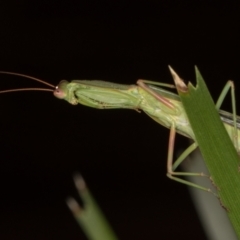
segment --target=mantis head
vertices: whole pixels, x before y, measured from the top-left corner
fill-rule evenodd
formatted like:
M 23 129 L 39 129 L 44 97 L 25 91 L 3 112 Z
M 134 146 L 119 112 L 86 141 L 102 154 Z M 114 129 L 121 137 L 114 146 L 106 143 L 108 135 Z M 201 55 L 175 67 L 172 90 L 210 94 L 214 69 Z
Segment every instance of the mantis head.
M 60 99 L 65 99 L 67 95 L 67 86 L 69 82 L 65 80 L 63 80 L 58 84 L 60 85 L 56 86 L 55 90 L 53 92 L 54 96 Z

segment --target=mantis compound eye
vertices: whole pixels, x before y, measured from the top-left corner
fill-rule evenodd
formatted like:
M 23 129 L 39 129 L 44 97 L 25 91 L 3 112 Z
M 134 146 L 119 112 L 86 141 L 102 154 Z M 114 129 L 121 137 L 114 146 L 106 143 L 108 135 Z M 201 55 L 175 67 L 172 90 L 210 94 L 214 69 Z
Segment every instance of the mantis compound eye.
M 55 97 L 59 98 L 60 99 L 64 98 L 64 94 L 65 95 L 63 91 L 60 89 L 59 88 L 58 86 L 57 86 L 53 93 Z

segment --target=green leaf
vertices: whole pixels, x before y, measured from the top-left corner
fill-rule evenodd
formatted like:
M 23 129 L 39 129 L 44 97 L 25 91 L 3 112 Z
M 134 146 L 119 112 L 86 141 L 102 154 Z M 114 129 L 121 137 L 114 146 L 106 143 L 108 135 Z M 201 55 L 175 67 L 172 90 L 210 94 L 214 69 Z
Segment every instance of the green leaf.
M 81 198 L 84 204 L 83 208 L 79 206 L 75 199 L 69 198 L 67 201 L 68 206 L 72 212 L 75 218 L 81 227 L 85 234 L 89 240 L 116 240 L 118 239 L 111 227 L 108 223 L 104 215 L 98 206 L 96 202 L 90 192 L 86 186 L 85 182 L 81 175 L 77 174 L 74 178 L 75 184 Z
M 240 178 L 239 165 L 240 163 L 238 154 L 220 118 L 208 89 L 200 73 L 197 68 L 195 68 L 197 84 L 195 88 L 190 82 L 187 87 L 177 75 L 174 77 L 178 77 L 180 81 L 177 85 L 178 92 L 187 115 L 194 133 L 201 152 L 211 176 L 214 185 L 219 196 L 220 203 L 226 210 L 234 228 L 239 238 L 240 238 Z

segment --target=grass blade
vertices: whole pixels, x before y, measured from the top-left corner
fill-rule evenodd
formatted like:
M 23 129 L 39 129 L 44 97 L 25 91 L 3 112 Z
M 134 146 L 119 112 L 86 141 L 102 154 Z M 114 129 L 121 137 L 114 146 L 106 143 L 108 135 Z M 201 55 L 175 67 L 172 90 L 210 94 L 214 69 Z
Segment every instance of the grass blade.
M 77 221 L 88 238 L 90 240 L 116 240 L 118 239 L 108 223 L 106 219 L 100 209 L 97 205 L 95 201 L 90 192 L 86 186 L 85 182 L 79 174 L 74 177 L 75 184 L 80 196 L 84 203 L 84 208 L 81 208 L 74 198 L 70 198 L 67 200 L 67 204 L 74 216 Z
M 171 70 L 175 81 L 178 92 L 194 133 L 200 149 L 210 174 L 219 196 L 220 203 L 226 210 L 238 237 L 240 238 L 240 182 L 239 163 L 240 165 L 239 157 L 234 147 L 232 142 L 225 129 L 217 111 L 214 103 L 206 85 L 197 67 L 195 70 L 196 74 L 197 84 L 195 88 L 190 82 L 187 87 L 173 70 Z

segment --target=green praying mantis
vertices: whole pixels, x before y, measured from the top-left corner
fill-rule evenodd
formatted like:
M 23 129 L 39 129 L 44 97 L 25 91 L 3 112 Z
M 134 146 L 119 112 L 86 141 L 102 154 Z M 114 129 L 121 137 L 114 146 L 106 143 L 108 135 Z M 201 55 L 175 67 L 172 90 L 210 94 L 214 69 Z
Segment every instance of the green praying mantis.
M 42 83 L 52 88 L 31 88 L 13 89 L 0 91 L 0 93 L 4 93 L 20 91 L 48 91 L 53 92 L 53 95 L 59 99 L 63 99 L 73 105 L 81 104 L 90 107 L 100 109 L 116 109 L 118 108 L 131 109 L 144 112 L 155 121 L 170 130 L 168 149 L 167 166 L 167 176 L 171 179 L 193 187 L 201 189 L 205 191 L 211 192 L 215 195 L 212 190 L 185 180 L 180 176 L 207 176 L 203 173 L 199 173 L 181 172 L 175 171 L 179 165 L 183 162 L 186 157 L 198 147 L 195 137 L 194 132 L 191 127 L 183 106 L 178 95 L 164 89 L 161 87 L 170 88 L 175 88 L 175 85 L 155 82 L 147 80 L 139 79 L 136 84 L 130 85 L 126 85 L 97 80 L 74 80 L 70 82 L 63 80 L 56 87 L 42 80 L 23 74 L 1 71 L 0 74 L 8 74 L 28 78 Z M 236 111 L 234 85 L 232 81 L 228 81 L 222 91 L 216 104 L 216 108 L 219 112 L 219 116 L 223 123 L 237 151 L 240 152 L 240 140 L 239 136 L 240 122 L 240 117 L 236 116 Z M 176 132 L 194 141 L 195 142 L 191 145 L 173 162 L 174 145 Z M 233 114 L 220 110 L 222 103 L 229 90 L 231 90 L 232 108 Z M 172 75 L 174 75 L 174 71 L 170 68 Z

